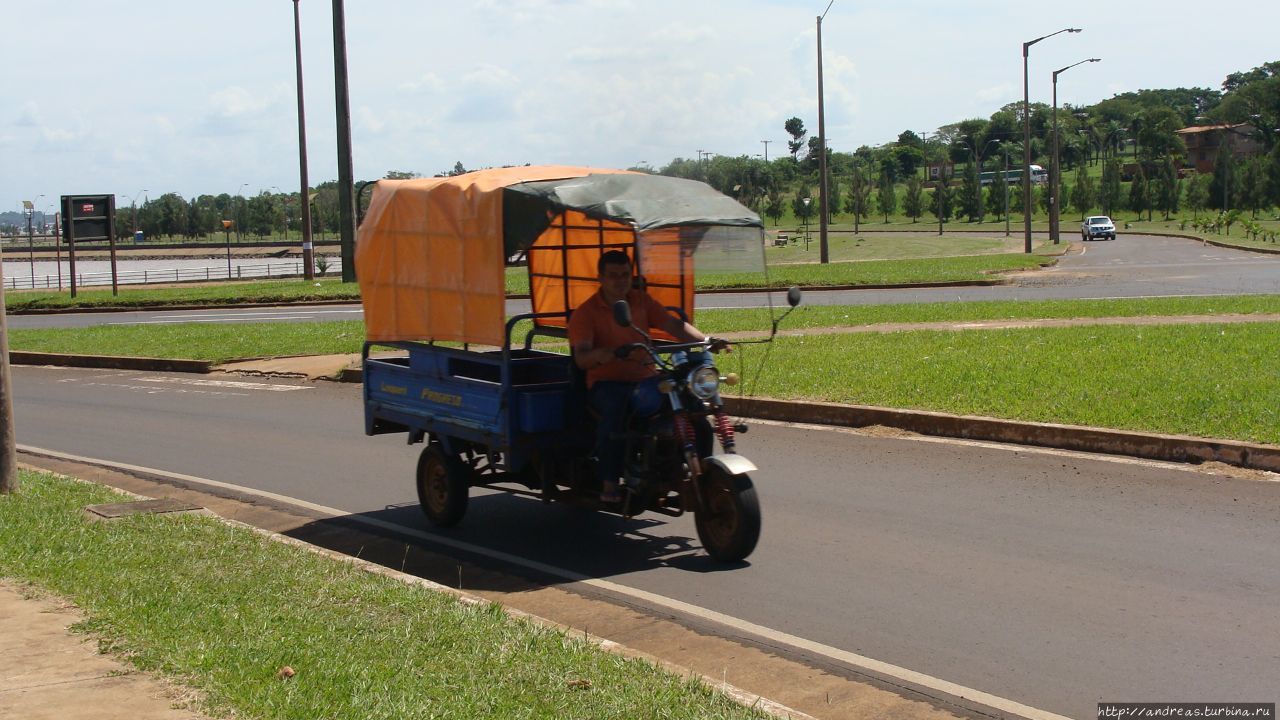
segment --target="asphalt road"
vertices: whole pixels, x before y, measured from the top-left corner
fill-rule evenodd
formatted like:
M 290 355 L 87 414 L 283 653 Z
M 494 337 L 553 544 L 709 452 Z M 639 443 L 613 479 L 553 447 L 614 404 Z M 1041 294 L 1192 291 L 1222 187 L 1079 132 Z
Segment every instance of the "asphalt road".
M 1174 466 L 1027 449 L 758 424 L 740 440 L 740 452 L 755 460 L 765 524 L 760 547 L 743 567 L 718 568 L 700 554 L 691 520 L 631 521 L 500 494 L 475 497 L 466 519 L 448 537 L 660 595 L 1070 717 L 1094 717 L 1096 701 L 1275 701 L 1280 687 L 1280 615 L 1274 611 L 1280 592 L 1280 481 L 1214 476 Z M 363 437 L 359 386 L 155 373 L 14 367 L 14 411 L 20 444 L 193 475 L 274 492 L 424 530 L 411 481 L 418 448 L 405 446 L 402 436 Z
M 1121 235 L 1117 240 L 1083 243 L 1084 251 L 1068 254 L 1054 268 L 1018 274 L 1012 284 L 997 286 L 875 290 L 809 291 L 803 302 L 813 305 L 847 305 L 998 300 L 1077 299 L 1187 295 L 1280 294 L 1280 256 L 1217 247 L 1182 238 Z M 359 319 L 362 315 L 358 304 L 335 306 L 307 306 L 179 311 L 10 316 L 8 323 L 11 328 L 76 327 L 103 324 L 144 324 L 190 322 L 245 322 Z M 754 307 L 768 304 L 764 293 L 702 294 L 696 299 L 699 307 Z M 528 301 L 508 301 L 508 313 L 528 312 Z M 771 299 L 775 307 L 785 308 L 784 296 L 776 292 Z

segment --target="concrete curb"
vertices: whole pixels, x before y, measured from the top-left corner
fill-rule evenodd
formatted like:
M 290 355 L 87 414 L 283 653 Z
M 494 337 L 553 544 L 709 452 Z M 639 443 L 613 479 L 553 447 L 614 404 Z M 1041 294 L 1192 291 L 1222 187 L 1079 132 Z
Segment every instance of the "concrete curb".
M 211 361 L 114 356 L 84 355 L 17 351 L 10 351 L 10 363 L 21 365 L 37 365 L 94 368 L 201 373 L 206 374 L 211 372 L 214 365 Z
M 849 427 L 886 426 L 927 435 L 1000 442 L 1120 455 L 1167 461 L 1193 463 L 1215 461 L 1246 468 L 1280 472 L 1280 447 L 1232 440 L 1222 440 L 1058 424 L 1029 422 L 921 411 L 815 402 L 797 402 L 759 398 L 725 398 L 726 408 L 732 414 L 768 420 Z

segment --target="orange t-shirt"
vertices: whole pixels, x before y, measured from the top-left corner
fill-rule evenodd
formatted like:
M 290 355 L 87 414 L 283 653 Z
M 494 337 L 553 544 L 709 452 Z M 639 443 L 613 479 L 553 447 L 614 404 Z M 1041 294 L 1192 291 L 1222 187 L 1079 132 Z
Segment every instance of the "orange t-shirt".
M 568 324 L 568 335 L 571 347 L 589 342 L 592 348 L 616 348 L 625 344 L 645 341 L 634 330 L 618 325 L 614 318 L 612 307 L 606 303 L 598 291 L 574 311 Z M 600 366 L 589 369 L 586 376 L 588 388 L 598 380 L 639 382 L 657 373 L 652 367 L 632 360 L 616 358 Z M 666 309 L 643 290 L 632 289 L 628 292 L 627 301 L 631 308 L 633 323 L 636 327 L 646 330 L 661 329 L 671 316 Z

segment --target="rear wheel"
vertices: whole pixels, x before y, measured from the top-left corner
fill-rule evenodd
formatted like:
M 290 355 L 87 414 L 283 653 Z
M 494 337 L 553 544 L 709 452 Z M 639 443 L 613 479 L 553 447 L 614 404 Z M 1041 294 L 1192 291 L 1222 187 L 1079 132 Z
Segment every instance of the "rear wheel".
M 757 544 L 761 528 L 761 513 L 756 492 L 749 476 L 745 474 L 731 475 L 714 465 L 702 478 L 703 497 L 701 505 L 694 518 L 699 539 L 710 556 L 719 562 L 737 562 L 749 556 Z
M 469 489 L 467 469 L 457 458 L 447 455 L 438 444 L 432 443 L 423 450 L 417 466 L 416 485 L 421 508 L 431 524 L 440 527 L 450 527 L 459 522 L 465 513 L 468 502 Z

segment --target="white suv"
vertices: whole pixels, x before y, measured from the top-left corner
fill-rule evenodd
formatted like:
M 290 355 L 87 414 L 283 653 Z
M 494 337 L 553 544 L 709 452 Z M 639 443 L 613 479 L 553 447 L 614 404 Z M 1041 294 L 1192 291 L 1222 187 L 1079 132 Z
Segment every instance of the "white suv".
M 1085 219 L 1081 226 L 1081 236 L 1083 241 L 1100 238 L 1114 240 L 1116 237 L 1116 229 L 1112 220 L 1106 216 L 1092 216 Z

